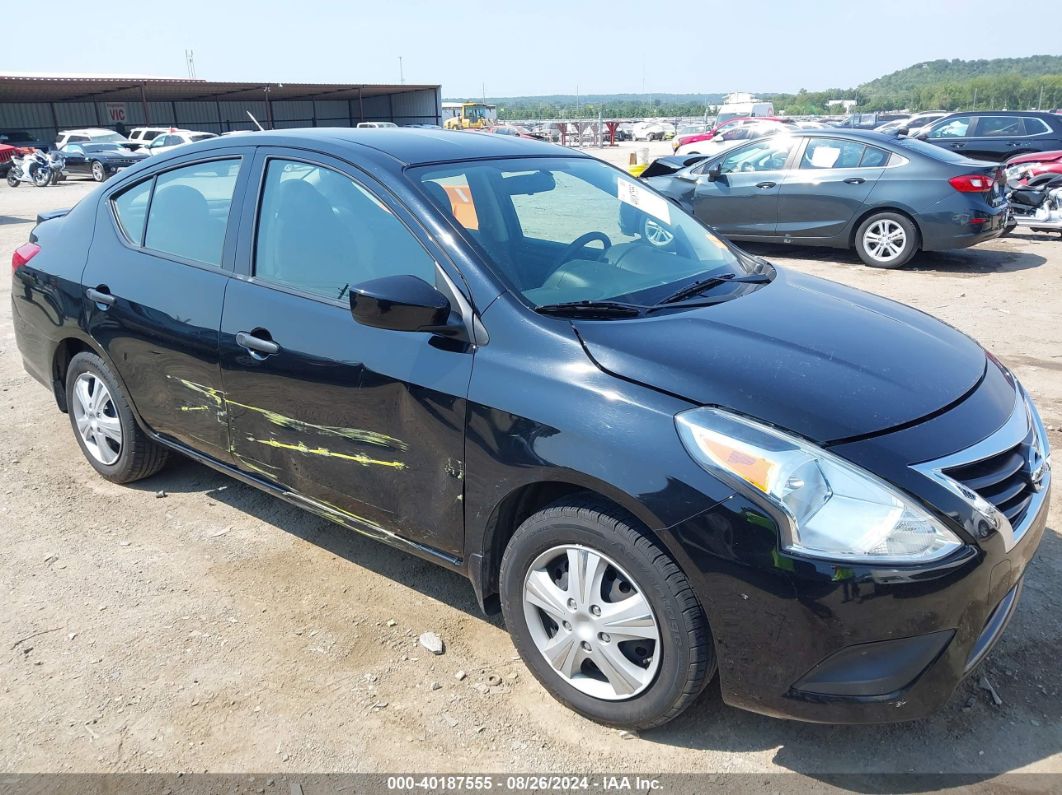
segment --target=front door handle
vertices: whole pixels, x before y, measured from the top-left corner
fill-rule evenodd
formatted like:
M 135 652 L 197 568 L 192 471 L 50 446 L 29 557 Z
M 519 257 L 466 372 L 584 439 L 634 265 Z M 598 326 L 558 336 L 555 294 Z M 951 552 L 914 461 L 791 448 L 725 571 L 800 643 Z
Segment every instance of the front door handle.
M 775 187 L 777 183 L 770 181 L 763 182 L 757 183 L 755 187 L 762 189 L 769 189 Z
M 856 185 L 863 184 L 866 180 L 860 177 L 853 177 L 844 179 L 844 183 Z
M 96 288 L 87 288 L 86 293 L 87 297 L 92 301 L 103 308 L 109 307 L 115 304 L 117 299 L 110 293 L 108 288 L 104 285 L 100 285 Z
M 275 342 L 270 339 L 265 339 L 252 333 L 244 332 L 238 332 L 235 336 L 235 340 L 237 345 L 249 351 L 252 355 L 258 358 L 275 354 L 280 351 L 280 346 Z

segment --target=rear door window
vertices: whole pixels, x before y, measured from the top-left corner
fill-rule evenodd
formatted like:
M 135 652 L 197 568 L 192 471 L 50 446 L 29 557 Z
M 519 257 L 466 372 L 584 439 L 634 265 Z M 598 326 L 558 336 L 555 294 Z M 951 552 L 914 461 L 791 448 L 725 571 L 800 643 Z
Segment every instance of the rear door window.
M 220 267 L 230 208 L 240 166 L 239 158 L 194 164 L 165 172 L 156 176 L 154 193 L 151 200 L 144 247 L 183 259 Z
M 985 116 L 978 119 L 975 135 L 979 137 L 1012 137 L 1025 135 L 1025 130 L 1022 118 L 1013 116 Z
M 864 144 L 858 142 L 827 138 L 811 138 L 808 142 L 800 163 L 800 169 L 828 169 L 855 168 L 859 167 L 866 148 Z
M 139 246 L 142 242 L 147 215 L 147 210 L 153 184 L 153 179 L 148 179 L 124 191 L 111 201 L 120 226 L 129 241 Z M 70 150 L 76 147 L 63 147 Z

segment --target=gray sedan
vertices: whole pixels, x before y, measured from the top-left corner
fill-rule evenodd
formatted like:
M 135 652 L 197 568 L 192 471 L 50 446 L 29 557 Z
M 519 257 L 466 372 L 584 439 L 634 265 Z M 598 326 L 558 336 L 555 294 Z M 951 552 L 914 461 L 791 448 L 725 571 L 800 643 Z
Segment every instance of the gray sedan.
M 914 140 L 871 132 L 828 130 L 797 130 L 760 139 L 712 157 L 675 157 L 658 159 L 644 174 L 647 182 L 731 239 L 854 248 L 867 266 L 893 268 L 905 265 L 918 250 L 941 250 L 968 247 L 1001 234 L 1008 209 L 998 165 L 975 160 Z M 674 238 L 665 224 L 631 214 L 628 222 L 647 227 L 634 230 L 656 245 L 667 248 Z

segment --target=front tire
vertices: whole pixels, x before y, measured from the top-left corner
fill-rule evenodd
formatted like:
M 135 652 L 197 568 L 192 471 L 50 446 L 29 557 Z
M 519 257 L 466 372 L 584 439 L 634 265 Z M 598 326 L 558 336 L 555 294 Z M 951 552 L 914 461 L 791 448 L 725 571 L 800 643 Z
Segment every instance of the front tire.
M 107 178 L 107 173 L 105 168 L 101 162 L 96 160 L 91 163 L 91 172 L 93 179 L 97 182 L 104 182 Z
M 878 212 L 865 219 L 856 232 L 855 245 L 858 254 L 865 264 L 871 267 L 891 269 L 901 267 L 909 262 L 920 246 L 920 238 L 918 230 L 914 223 L 907 217 L 893 212 Z
M 166 462 L 168 451 L 148 437 L 137 423 L 123 389 L 105 362 L 97 354 L 84 352 L 76 355 L 68 367 L 66 379 L 66 397 L 69 416 L 75 437 L 86 458 L 98 473 L 111 482 L 127 483 L 148 477 L 159 471 Z
M 6 176 L 6 180 L 9 187 L 16 188 L 20 186 L 20 181 L 14 173 L 14 169 L 10 170 Z
M 590 719 L 616 727 L 644 729 L 665 724 L 689 707 L 716 671 L 714 648 L 707 621 L 688 580 L 671 558 L 643 532 L 634 516 L 591 499 L 569 498 L 531 516 L 517 530 L 504 552 L 500 575 L 501 604 L 507 628 L 522 659 L 539 682 L 560 702 Z

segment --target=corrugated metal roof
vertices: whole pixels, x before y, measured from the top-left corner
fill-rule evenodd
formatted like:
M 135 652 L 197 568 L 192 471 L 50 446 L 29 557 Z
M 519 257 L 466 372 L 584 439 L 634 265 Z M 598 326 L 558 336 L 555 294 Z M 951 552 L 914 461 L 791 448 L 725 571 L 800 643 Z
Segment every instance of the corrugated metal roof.
M 8 73 L 0 75 L 0 102 L 64 102 L 84 100 L 115 101 L 138 101 L 144 98 L 148 101 L 214 100 L 263 100 L 267 93 L 270 100 L 299 100 L 320 99 L 349 100 L 424 90 L 439 90 L 439 85 L 382 85 L 378 84 L 226 82 L 173 78 L 159 78 L 132 76 L 73 76 Z

